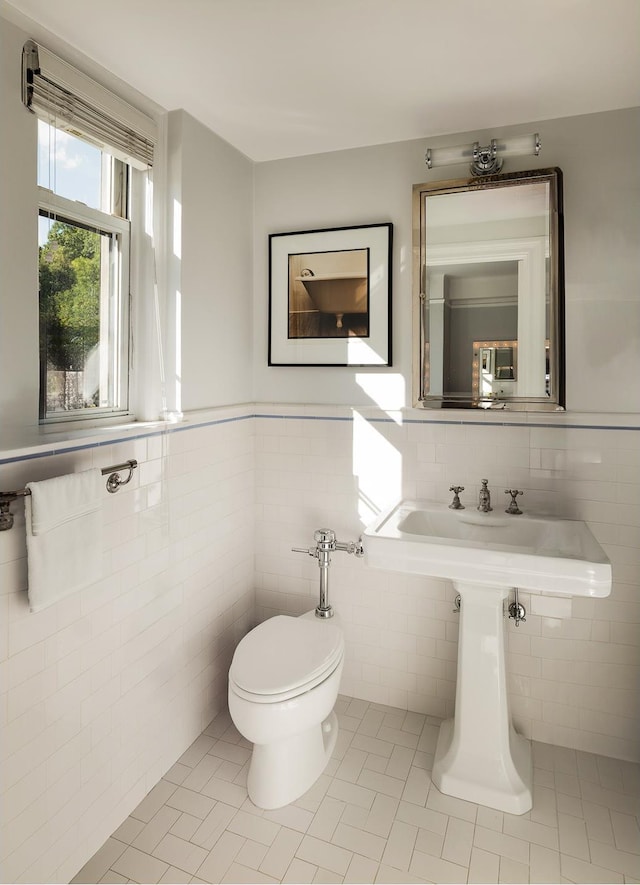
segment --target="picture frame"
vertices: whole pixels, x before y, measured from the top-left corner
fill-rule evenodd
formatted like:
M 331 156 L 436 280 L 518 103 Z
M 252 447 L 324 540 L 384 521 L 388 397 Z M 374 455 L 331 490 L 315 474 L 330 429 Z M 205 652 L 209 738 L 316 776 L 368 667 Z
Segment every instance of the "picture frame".
M 382 223 L 273 234 L 269 235 L 269 329 L 268 366 L 391 366 L 392 223 Z

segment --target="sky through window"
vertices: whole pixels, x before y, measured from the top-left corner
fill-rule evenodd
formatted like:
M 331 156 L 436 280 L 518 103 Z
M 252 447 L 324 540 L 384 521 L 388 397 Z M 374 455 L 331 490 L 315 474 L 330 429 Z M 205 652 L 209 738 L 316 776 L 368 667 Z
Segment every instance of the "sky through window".
M 81 202 L 92 208 L 101 209 L 101 190 L 102 150 L 39 119 L 38 124 L 38 185 L 68 199 Z M 40 232 L 40 245 L 44 241 Z

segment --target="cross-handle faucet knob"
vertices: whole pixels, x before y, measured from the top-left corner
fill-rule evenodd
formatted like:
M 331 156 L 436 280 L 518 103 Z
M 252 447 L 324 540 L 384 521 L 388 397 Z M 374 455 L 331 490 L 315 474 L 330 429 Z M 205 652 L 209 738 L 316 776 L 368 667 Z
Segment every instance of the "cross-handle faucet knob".
M 449 505 L 449 509 L 465 509 L 463 504 L 460 501 L 459 496 L 460 492 L 464 491 L 464 487 L 460 486 L 451 486 L 448 490 L 454 492 L 454 497 L 451 504 Z
M 518 506 L 516 499 L 518 495 L 522 495 L 524 493 L 520 490 L 514 489 L 506 489 L 505 494 L 511 495 L 511 500 L 508 507 L 506 508 L 505 512 L 511 514 L 518 515 L 522 514 L 522 510 Z

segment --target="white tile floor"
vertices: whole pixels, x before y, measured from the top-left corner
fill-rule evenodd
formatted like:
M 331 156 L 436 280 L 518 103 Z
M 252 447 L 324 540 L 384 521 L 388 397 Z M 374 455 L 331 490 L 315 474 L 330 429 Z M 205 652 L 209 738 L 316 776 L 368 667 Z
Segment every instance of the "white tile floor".
M 310 791 L 294 804 L 270 813 L 258 809 L 248 800 L 245 785 L 251 746 L 239 736 L 226 713 L 219 715 L 72 881 L 74 882 L 205 883 L 375 883 L 560 883 L 640 882 L 640 765 L 534 742 L 534 807 L 527 815 L 515 816 L 445 796 L 432 785 L 430 775 L 439 721 L 422 715 L 343 697 L 337 702 L 340 730 L 336 751 L 326 771 Z

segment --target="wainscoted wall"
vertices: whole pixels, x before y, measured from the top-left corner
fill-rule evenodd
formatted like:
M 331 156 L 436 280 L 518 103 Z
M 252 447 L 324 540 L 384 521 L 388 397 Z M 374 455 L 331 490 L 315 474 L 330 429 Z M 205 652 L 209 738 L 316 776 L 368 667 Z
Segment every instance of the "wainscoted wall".
M 614 590 L 609 600 L 577 600 L 523 595 L 528 619 L 517 628 L 507 622 L 511 705 L 518 729 L 537 740 L 627 759 L 640 759 L 637 682 L 640 671 L 640 506 L 640 428 L 623 416 L 535 415 L 398 412 L 343 407 L 247 404 L 196 416 L 162 434 L 142 429 L 110 443 L 107 435 L 81 443 L 17 452 L 0 464 L 0 489 L 18 488 L 28 481 L 135 458 L 141 463 L 130 486 L 106 497 L 105 580 L 35 615 L 27 611 L 23 506 L 13 504 L 17 525 L 0 535 L 0 657 L 3 772 L 2 874 L 7 881 L 69 881 L 226 702 L 226 678 L 233 647 L 251 625 L 277 612 L 298 613 L 316 606 L 319 573 L 314 559 L 289 549 L 311 545 L 315 528 L 331 526 L 342 540 L 353 540 L 380 509 L 400 496 L 448 499 L 450 484 L 464 484 L 463 500 L 471 507 L 484 476 L 499 503 L 506 487 L 524 488 L 522 507 L 586 520 L 614 563 Z M 333 557 L 330 591 L 347 635 L 347 662 L 341 690 L 357 697 L 442 716 L 453 712 L 458 623 L 449 582 L 377 571 L 340 552 Z
M 68 882 L 225 704 L 228 666 L 235 644 L 251 624 L 254 613 L 253 549 L 254 425 L 243 410 L 231 409 L 204 426 L 174 428 L 174 432 L 113 443 L 92 440 L 76 448 L 65 442 L 61 453 L 40 457 L 45 448 L 10 455 L 18 460 L 0 465 L 0 489 L 22 488 L 26 482 L 137 458 L 139 465 L 130 484 L 112 496 L 105 491 L 104 580 L 34 615 L 28 611 L 25 536 L 22 503 L 11 505 L 17 520 L 12 530 L 0 533 L 0 662 L 3 776 L 1 859 L 2 881 Z
M 474 507 L 482 477 L 488 478 L 496 509 L 505 499 L 504 488 L 523 489 L 522 509 L 586 520 L 613 563 L 614 590 L 609 598 L 597 600 L 520 595 L 527 609 L 526 623 L 507 622 L 510 703 L 518 730 L 537 740 L 627 759 L 640 759 L 640 706 L 637 688 L 640 671 L 640 428 L 612 429 L 629 425 L 629 418 L 591 415 L 509 417 L 509 426 L 499 426 L 504 417 L 455 413 L 422 414 L 412 410 L 391 417 L 369 410 L 288 406 L 262 410 L 256 421 L 256 569 L 258 613 L 260 620 L 278 611 L 301 612 L 316 605 L 319 572 L 313 559 L 289 551 L 292 546 L 312 545 L 314 528 L 335 528 L 340 540 L 353 540 L 378 510 L 402 496 L 449 501 L 449 485 L 464 485 L 463 502 Z M 330 596 L 343 621 L 347 637 L 347 655 L 342 688 L 348 695 L 440 716 L 452 716 L 455 692 L 458 616 L 453 612 L 455 592 L 449 582 L 374 570 L 345 553 L 335 553 L 331 565 Z

